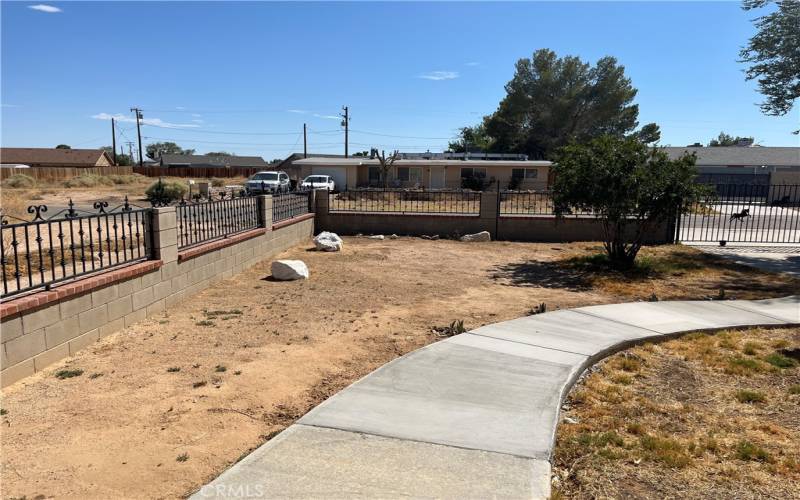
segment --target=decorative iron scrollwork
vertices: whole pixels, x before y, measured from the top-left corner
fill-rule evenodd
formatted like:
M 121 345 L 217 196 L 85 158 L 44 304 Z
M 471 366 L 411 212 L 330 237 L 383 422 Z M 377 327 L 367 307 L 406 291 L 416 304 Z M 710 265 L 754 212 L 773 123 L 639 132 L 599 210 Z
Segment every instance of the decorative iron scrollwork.
M 132 207 L 129 203 L 128 197 L 129 196 L 125 195 L 123 205 L 121 209 L 122 212 L 128 212 L 132 211 Z
M 95 210 L 99 210 L 99 214 L 106 214 L 105 208 L 109 207 L 108 206 L 108 202 L 106 201 L 96 201 L 98 202 L 94 202 L 93 207 Z
M 33 205 L 28 206 L 27 211 L 30 215 L 36 213 L 32 221 L 43 220 L 45 219 L 41 214 L 47 212 L 48 209 L 46 205 Z

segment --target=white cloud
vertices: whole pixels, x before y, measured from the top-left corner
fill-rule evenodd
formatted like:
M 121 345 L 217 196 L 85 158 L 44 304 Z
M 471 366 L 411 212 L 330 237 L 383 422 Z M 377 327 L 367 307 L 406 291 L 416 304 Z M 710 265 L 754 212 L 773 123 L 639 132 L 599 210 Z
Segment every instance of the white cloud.
M 318 118 L 334 120 L 341 120 L 342 118 L 341 116 L 335 115 L 324 115 L 315 113 L 315 114 L 311 115 Z
M 191 120 L 191 121 L 195 123 L 204 123 L 204 121 L 205 120 L 196 118 Z
M 165 128 L 199 128 L 199 125 L 195 124 L 184 124 L 165 122 L 158 118 L 145 118 L 141 120 L 142 124 Z M 120 113 L 112 115 L 107 113 L 100 113 L 93 116 L 90 118 L 102 120 L 110 120 L 113 118 L 119 122 L 125 122 L 134 123 L 137 121 L 131 116 L 125 115 Z
M 49 13 L 59 13 L 63 11 L 59 8 L 54 6 L 43 4 L 38 4 L 29 6 L 27 7 L 31 9 L 42 12 Z
M 481 64 L 478 62 L 476 62 L 472 61 L 474 62 L 469 62 L 465 63 L 466 66 L 475 67 L 475 66 L 479 66 Z
M 197 113 L 193 113 L 190 115 L 197 118 L 202 117 L 202 114 Z
M 1 105 L 0 103 L 0 107 L 7 108 L 16 108 L 21 106 L 14 104 L 2 103 Z
M 419 75 L 418 78 L 436 81 L 450 80 L 458 78 L 460 76 L 458 72 L 452 71 L 435 71 Z
M 301 114 L 306 114 L 307 112 L 308 111 L 297 109 L 289 109 L 286 111 L 290 113 Z

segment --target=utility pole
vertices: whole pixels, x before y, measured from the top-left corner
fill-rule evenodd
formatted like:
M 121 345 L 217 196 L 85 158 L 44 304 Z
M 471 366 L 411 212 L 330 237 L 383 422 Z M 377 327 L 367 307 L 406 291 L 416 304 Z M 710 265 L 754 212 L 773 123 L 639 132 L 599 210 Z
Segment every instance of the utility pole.
M 343 106 L 344 115 L 340 115 L 343 117 L 342 125 L 344 126 L 345 130 L 344 155 L 346 159 L 348 156 L 348 147 L 349 125 L 349 109 L 347 106 Z
M 133 146 L 134 143 L 131 141 L 127 141 L 126 143 L 128 146 L 129 155 L 129 159 L 132 163 L 133 161 L 133 154 L 132 150 Z
M 130 111 L 136 113 L 136 119 L 138 139 L 138 147 L 139 167 L 143 166 L 142 147 L 141 137 L 140 122 L 143 116 L 140 108 L 131 108 Z
M 112 142 L 113 160 L 115 166 L 117 166 L 118 165 L 117 158 L 116 143 L 115 126 L 115 121 L 113 117 L 111 119 L 112 138 Z
M 304 150 L 303 157 L 307 159 L 307 126 L 305 122 L 303 125 L 303 130 Z

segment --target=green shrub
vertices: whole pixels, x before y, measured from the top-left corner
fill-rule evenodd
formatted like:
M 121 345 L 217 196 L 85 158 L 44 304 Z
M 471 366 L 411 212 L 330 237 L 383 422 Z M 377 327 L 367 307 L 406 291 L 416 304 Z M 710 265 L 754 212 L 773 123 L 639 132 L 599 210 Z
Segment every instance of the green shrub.
M 736 398 L 739 402 L 744 403 L 755 403 L 764 402 L 766 398 L 763 393 L 757 391 L 747 390 L 743 389 L 736 392 Z
M 56 372 L 55 375 L 56 378 L 63 379 L 76 377 L 81 375 L 85 372 L 81 369 L 63 369 Z
M 797 365 L 797 361 L 793 359 L 776 352 L 765 357 L 765 361 L 774 366 L 780 368 L 791 368 Z
M 11 176 L 4 181 L 4 186 L 12 188 L 31 188 L 36 185 L 36 181 L 33 177 L 23 174 L 18 173 Z
M 217 178 L 212 178 L 211 180 L 210 178 L 211 185 L 214 187 L 221 187 L 225 185 L 225 179 Z
M 796 384 L 789 387 L 788 392 L 789 394 L 796 395 L 800 394 L 800 384 Z
M 157 181 L 147 188 L 145 192 L 148 200 L 152 202 L 157 201 L 167 203 L 179 200 L 186 194 L 187 190 L 186 186 L 182 182 L 176 181 Z
M 740 441 L 736 447 L 736 457 L 741 460 L 746 461 L 754 460 L 755 461 L 768 462 L 772 460 L 766 450 L 748 441 Z

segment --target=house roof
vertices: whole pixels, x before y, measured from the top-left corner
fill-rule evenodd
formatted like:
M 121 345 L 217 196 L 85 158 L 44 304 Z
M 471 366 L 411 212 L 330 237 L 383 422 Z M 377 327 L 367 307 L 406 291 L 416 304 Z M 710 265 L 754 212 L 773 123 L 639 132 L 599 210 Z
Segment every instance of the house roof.
M 162 154 L 161 161 L 164 166 L 175 165 L 204 167 L 202 166 L 217 167 L 223 167 L 227 166 L 234 167 L 255 167 L 260 168 L 268 165 L 261 156 L 218 156 L 196 155 Z
M 746 147 L 732 146 L 730 147 L 666 147 L 662 149 L 673 159 L 680 157 L 684 152 L 695 153 L 697 157 L 696 165 L 703 166 L 800 166 L 800 147 Z
M 393 163 L 397 166 L 448 166 L 471 167 L 486 167 L 501 166 L 522 168 L 527 167 L 540 167 L 551 166 L 553 162 L 545 161 L 499 160 L 429 160 L 418 159 L 409 160 L 399 159 Z M 311 158 L 301 159 L 293 161 L 293 165 L 324 166 L 354 166 L 369 165 L 374 166 L 381 165 L 377 159 L 371 159 L 367 157 L 356 157 L 346 158 L 340 157 L 338 158 Z
M 111 157 L 104 151 L 100 149 L 67 149 L 45 148 L 10 148 L 4 147 L 0 149 L 0 162 L 7 164 L 39 164 L 73 166 L 95 166 L 102 156 L 105 154 L 109 162 L 113 164 Z

